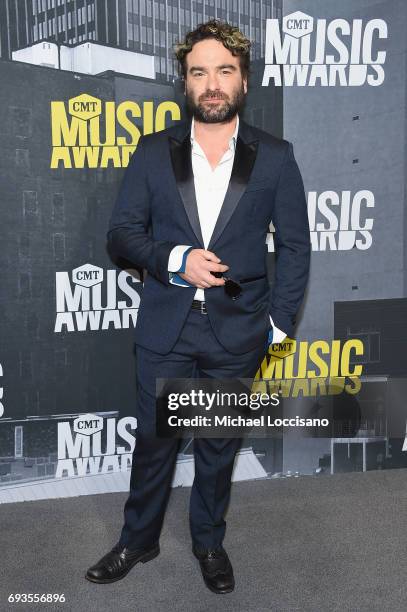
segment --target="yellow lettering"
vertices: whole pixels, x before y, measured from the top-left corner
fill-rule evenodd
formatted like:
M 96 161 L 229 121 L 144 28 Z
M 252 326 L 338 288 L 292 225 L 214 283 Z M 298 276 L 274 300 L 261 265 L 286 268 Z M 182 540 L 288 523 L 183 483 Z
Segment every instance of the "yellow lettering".
M 130 135 L 130 142 L 127 141 L 126 137 L 122 136 L 117 136 L 117 143 L 119 146 L 124 145 L 137 145 L 140 137 L 140 129 L 128 118 L 127 114 L 129 114 L 133 117 L 141 118 L 141 110 L 138 104 L 132 101 L 128 101 L 120 104 L 117 109 L 117 118 L 118 122 Z
M 329 344 L 325 341 L 321 340 L 312 343 L 310 347 L 309 354 L 310 359 L 319 369 L 318 373 L 314 370 L 309 370 L 308 375 L 310 378 L 327 377 L 329 373 L 328 365 L 318 353 L 319 350 L 324 354 L 329 354 L 330 350 Z
M 165 129 L 166 125 L 166 112 L 170 113 L 172 120 L 179 120 L 181 116 L 179 105 L 174 102 L 170 101 L 166 101 L 159 104 L 156 112 L 155 125 L 155 131 L 158 132 Z
M 342 350 L 341 363 L 341 374 L 344 376 L 360 376 L 362 372 L 362 365 L 355 365 L 352 372 L 350 370 L 350 354 L 353 349 L 357 355 L 364 355 L 364 349 L 362 341 L 357 339 L 352 339 L 345 342 Z
M 121 167 L 121 162 L 120 155 L 118 147 L 102 147 L 102 155 L 100 165 L 101 168 L 107 168 L 110 159 L 113 163 L 113 167 Z
M 51 120 L 52 142 L 52 146 L 63 146 L 61 145 L 71 146 L 75 145 L 84 146 L 88 145 L 87 138 L 87 122 L 77 118 L 78 117 L 72 117 L 71 122 L 69 123 L 65 109 L 64 102 L 54 101 L 51 104 Z
M 104 142 L 101 142 L 100 135 L 100 116 L 93 117 L 89 120 L 90 142 L 91 146 L 112 146 L 116 144 L 115 117 L 115 102 L 105 102 L 105 138 Z
M 74 163 L 74 167 L 79 168 L 89 167 L 90 168 L 98 168 L 99 151 L 99 147 L 74 147 L 72 148 Z M 88 162 L 85 166 L 85 159 Z
M 59 167 L 59 162 L 62 161 L 62 166 L 66 168 L 72 168 L 72 166 L 69 149 L 68 147 L 53 147 L 50 167 L 55 169 Z

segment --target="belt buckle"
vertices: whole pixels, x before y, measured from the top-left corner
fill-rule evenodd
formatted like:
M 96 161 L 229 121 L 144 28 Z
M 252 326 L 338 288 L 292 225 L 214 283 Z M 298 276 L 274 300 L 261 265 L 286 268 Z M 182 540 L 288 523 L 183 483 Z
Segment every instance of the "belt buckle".
M 207 312 L 206 307 L 206 303 L 203 301 L 201 301 L 200 308 L 200 312 L 201 314 L 205 314 L 206 316 Z

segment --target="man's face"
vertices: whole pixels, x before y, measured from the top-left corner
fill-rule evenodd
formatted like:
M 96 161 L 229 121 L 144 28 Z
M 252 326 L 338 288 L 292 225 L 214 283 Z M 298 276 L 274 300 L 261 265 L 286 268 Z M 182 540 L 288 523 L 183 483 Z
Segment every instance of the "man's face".
M 239 58 L 232 55 L 230 51 L 224 47 L 222 43 L 214 39 L 206 39 L 195 44 L 186 57 L 187 70 L 185 84 L 185 93 L 188 107 L 197 121 L 209 123 L 229 122 L 242 108 L 247 90 L 247 80 L 243 79 L 240 67 Z

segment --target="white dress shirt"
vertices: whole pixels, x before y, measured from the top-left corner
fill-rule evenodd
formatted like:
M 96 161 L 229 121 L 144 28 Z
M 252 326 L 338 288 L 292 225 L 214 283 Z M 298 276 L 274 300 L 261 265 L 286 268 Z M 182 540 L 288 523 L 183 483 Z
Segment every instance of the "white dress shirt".
M 195 137 L 194 118 L 191 125 L 191 143 L 192 165 L 197 206 L 204 247 L 207 248 L 223 203 L 230 180 L 234 159 L 236 143 L 239 125 L 239 117 L 237 116 L 235 131 L 229 141 L 229 146 L 216 167 L 212 168 L 204 152 Z M 170 253 L 168 264 L 168 271 L 175 273 L 181 268 L 184 253 L 192 245 L 177 245 Z M 270 315 L 270 321 L 273 328 L 273 343 L 282 342 L 287 335 L 275 326 Z M 205 301 L 205 289 L 197 288 L 194 296 L 195 300 Z M 173 277 L 169 282 L 179 285 Z

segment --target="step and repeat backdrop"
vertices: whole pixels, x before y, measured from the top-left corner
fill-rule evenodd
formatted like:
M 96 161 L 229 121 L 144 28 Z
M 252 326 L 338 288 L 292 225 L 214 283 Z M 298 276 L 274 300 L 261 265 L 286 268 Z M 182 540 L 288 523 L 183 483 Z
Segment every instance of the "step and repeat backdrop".
M 281 389 L 285 414 L 333 418 L 329 435 L 299 428 L 282 428 L 273 436 L 247 437 L 236 461 L 235 479 L 324 475 L 351 470 L 386 469 L 407 466 L 405 393 L 407 389 L 406 166 L 406 51 L 407 5 L 404 1 L 299 0 L 242 2 L 236 9 L 215 1 L 195 12 L 181 3 L 175 13 L 151 16 L 163 4 L 146 1 L 142 14 L 125 12 L 103 15 L 104 2 L 77 3 L 77 8 L 62 2 L 49 2 L 46 11 L 27 2 L 23 10 L 0 7 L 0 134 L 0 214 L 2 262 L 0 374 L 0 502 L 127 490 L 136 435 L 135 325 L 143 289 L 143 273 L 130 262 L 111 259 L 105 245 L 108 222 L 124 171 L 141 135 L 160 131 L 187 117 L 182 90 L 171 49 L 174 42 L 196 24 L 216 16 L 239 26 L 254 42 L 249 92 L 244 117 L 250 124 L 291 141 L 304 181 L 308 203 L 312 257 L 310 280 L 295 337 L 269 349 L 257 374 L 268 390 Z M 187 486 L 193 482 L 192 440 L 183 440 L 172 484 Z M 272 223 L 267 239 L 269 273 L 272 286 L 275 254 Z M 107 23 L 117 23 L 110 33 Z

